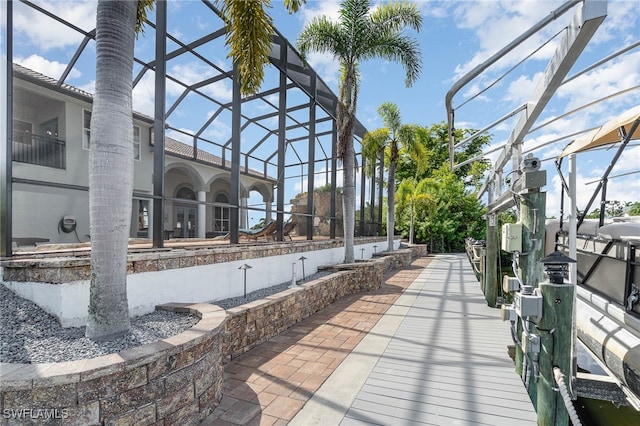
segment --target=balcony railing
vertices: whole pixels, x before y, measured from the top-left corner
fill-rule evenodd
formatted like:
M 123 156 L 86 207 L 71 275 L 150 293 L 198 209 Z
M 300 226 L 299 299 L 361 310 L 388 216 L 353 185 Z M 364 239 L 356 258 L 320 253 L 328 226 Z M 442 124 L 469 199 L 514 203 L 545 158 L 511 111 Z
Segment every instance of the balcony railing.
M 14 131 L 12 141 L 12 161 L 61 169 L 66 169 L 66 146 L 65 141 L 60 140 L 47 136 L 42 136 L 19 131 Z

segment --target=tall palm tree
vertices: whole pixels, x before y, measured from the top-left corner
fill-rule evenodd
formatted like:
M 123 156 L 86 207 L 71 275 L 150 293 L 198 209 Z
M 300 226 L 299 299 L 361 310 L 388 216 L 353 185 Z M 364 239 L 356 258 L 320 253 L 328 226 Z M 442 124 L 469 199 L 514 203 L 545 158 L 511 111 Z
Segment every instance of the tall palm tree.
M 426 147 L 421 141 L 417 126 L 402 124 L 400 113 L 396 104 L 389 102 L 385 102 L 377 109 L 382 119 L 385 127 L 366 133 L 362 141 L 362 155 L 367 158 L 374 159 L 378 157 L 380 153 L 384 153 L 385 162 L 388 168 L 387 189 L 387 227 L 388 251 L 392 251 L 395 225 L 395 176 L 400 150 L 404 151 L 417 165 L 418 172 L 422 171 L 424 160 L 426 156 Z
M 89 170 L 90 231 L 92 244 L 89 312 L 85 336 L 97 340 L 107 340 L 126 334 L 130 328 L 126 287 L 126 265 L 133 185 L 132 80 L 135 36 L 143 29 L 147 11 L 152 7 L 154 0 L 125 1 L 100 0 L 97 7 L 96 26 L 96 90 L 92 112 Z M 264 77 L 263 67 L 267 64 L 273 30 L 272 21 L 264 9 L 270 6 L 270 0 L 220 0 L 228 28 L 227 45 L 230 49 L 230 55 L 239 66 L 242 91 L 245 95 L 257 92 Z M 285 6 L 292 14 L 307 0 L 285 0 Z M 255 47 L 248 56 L 239 46 L 246 46 L 251 42 Z
M 153 0 L 141 0 L 137 2 L 100 1 L 97 6 L 96 25 L 96 90 L 92 110 L 89 171 L 90 232 L 92 241 L 91 262 L 90 295 L 86 336 L 95 340 L 107 340 L 126 334 L 130 328 L 126 284 L 127 265 L 126 260 L 132 203 L 133 171 L 132 75 L 135 37 L 141 30 Z
M 399 186 L 396 195 L 398 206 L 398 212 L 409 210 L 410 221 L 409 236 L 409 243 L 413 245 L 414 235 L 414 225 L 416 217 L 421 211 L 435 204 L 435 199 L 429 192 L 432 185 L 430 178 L 426 178 L 418 182 L 414 179 L 407 179 L 402 181 Z
M 370 0 L 342 0 L 340 8 L 340 17 L 338 22 L 332 22 L 326 17 L 317 17 L 302 29 L 296 44 L 303 55 L 312 50 L 333 54 L 340 63 L 341 73 L 339 88 L 337 113 L 338 145 L 337 155 L 343 165 L 343 207 L 345 250 L 345 262 L 354 262 L 355 198 L 355 153 L 353 141 L 359 82 L 358 66 L 363 61 L 378 58 L 400 62 L 406 70 L 406 85 L 410 86 L 419 76 L 421 65 L 420 51 L 416 40 L 401 33 L 407 26 L 419 32 L 422 22 L 422 18 L 415 5 L 407 2 L 384 3 L 372 10 Z
M 91 133 L 89 163 L 89 183 L 90 229 L 92 244 L 89 313 L 85 336 L 96 340 L 106 340 L 126 334 L 130 327 L 126 289 L 127 261 L 127 249 L 132 205 L 133 175 L 132 75 L 137 16 L 137 2 L 119 2 L 106 0 L 98 2 L 96 24 L 96 85 L 91 124 Z

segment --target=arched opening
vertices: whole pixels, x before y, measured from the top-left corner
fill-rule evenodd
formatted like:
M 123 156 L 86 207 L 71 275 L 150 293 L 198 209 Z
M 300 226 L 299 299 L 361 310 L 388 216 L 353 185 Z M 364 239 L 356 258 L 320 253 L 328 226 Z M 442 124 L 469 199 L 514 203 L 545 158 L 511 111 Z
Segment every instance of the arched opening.
M 196 234 L 197 218 L 197 207 L 195 204 L 175 202 L 174 205 L 174 214 L 175 222 L 174 229 L 172 234 L 173 238 L 194 238 Z M 195 201 L 197 198 L 193 190 L 187 187 L 181 187 L 176 194 L 176 198 Z
M 222 205 L 215 205 L 214 207 L 213 224 L 214 234 L 219 235 L 224 235 L 230 231 L 229 221 L 230 217 L 230 208 Z M 215 196 L 214 201 L 216 203 L 225 204 L 229 205 L 229 197 L 224 193 L 220 192 Z

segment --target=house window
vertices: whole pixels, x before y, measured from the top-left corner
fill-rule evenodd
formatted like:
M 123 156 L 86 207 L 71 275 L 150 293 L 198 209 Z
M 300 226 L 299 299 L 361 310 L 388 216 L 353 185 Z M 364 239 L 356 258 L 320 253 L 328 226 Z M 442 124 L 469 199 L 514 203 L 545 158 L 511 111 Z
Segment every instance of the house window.
M 88 150 L 90 147 L 90 137 L 91 115 L 92 115 L 91 111 L 83 110 L 83 138 L 82 143 L 83 148 Z M 133 155 L 135 160 L 140 160 L 141 130 L 140 126 L 133 126 Z
M 22 121 L 17 119 L 13 119 L 13 141 L 18 142 L 24 144 L 32 144 L 32 124 L 27 122 Z
M 91 111 L 85 110 L 83 110 L 83 137 L 82 144 L 83 148 L 88 150 L 90 146 L 90 135 L 91 115 Z
M 230 215 L 230 210 L 228 207 L 218 206 L 214 206 L 214 219 L 213 227 L 215 232 L 223 233 L 230 231 L 229 221 Z M 229 204 L 229 198 L 224 193 L 219 193 L 215 198 L 215 203 L 220 203 Z
M 141 128 L 138 126 L 133 126 L 133 152 L 134 160 L 140 160 L 140 156 L 141 150 L 140 152 L 141 144 Z
M 139 237 L 148 238 L 149 222 L 149 200 L 138 200 L 138 215 L 137 236 Z

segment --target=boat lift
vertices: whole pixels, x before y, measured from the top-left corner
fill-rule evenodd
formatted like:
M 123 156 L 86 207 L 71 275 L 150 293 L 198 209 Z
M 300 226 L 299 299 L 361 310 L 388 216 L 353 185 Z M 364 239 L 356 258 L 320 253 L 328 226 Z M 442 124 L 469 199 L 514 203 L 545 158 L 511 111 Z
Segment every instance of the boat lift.
M 640 42 L 636 42 L 569 77 L 567 75 L 607 15 L 607 1 L 586 0 L 582 1 L 568 1 L 522 35 L 456 82 L 448 92 L 445 99 L 449 127 L 451 168 L 455 169 L 498 152 L 499 156 L 478 194 L 478 198 L 487 197 L 487 234 L 482 250 L 472 243 L 473 252 L 474 268 L 481 277 L 481 283 L 489 306 L 500 306 L 503 301 L 500 295 L 502 288 L 498 274 L 499 237 L 497 215 L 514 206 L 518 208 L 522 233 L 508 226 L 503 231 L 503 248 L 514 250 L 514 271 L 517 283 L 507 283 L 508 290 L 513 290 L 525 284 L 530 287 L 542 282 L 542 267 L 539 261 L 547 254 L 544 249 L 546 200 L 541 188 L 546 185 L 546 175 L 539 168 L 542 162 L 556 159 L 542 159 L 534 156 L 542 147 L 571 140 L 588 132 L 598 132 L 600 128 L 586 129 L 545 142 L 525 151 L 523 147 L 524 139 L 532 133 L 568 115 L 576 113 L 593 105 L 585 105 L 534 127 L 551 98 L 562 85 L 640 46 Z M 543 28 L 569 11 L 574 11 L 570 23 L 564 30 L 563 37 L 531 96 L 529 101 L 511 111 L 465 140 L 456 144 L 454 138 L 456 111 L 453 106 L 453 99 L 459 91 L 499 60 Z M 462 163 L 456 163 L 456 150 L 473 138 L 483 134 L 511 118 L 516 118 L 515 126 L 506 142 Z M 570 371 L 559 372 L 570 376 L 569 389 L 572 398 L 576 398 L 576 361 L 577 346 L 575 318 L 572 314 L 567 320 L 572 323 L 572 334 L 566 337 L 573 341 L 572 359 Z M 522 373 L 534 403 L 537 392 L 524 377 L 537 371 L 535 367 L 527 371 L 528 354 L 522 354 L 523 347 L 517 347 L 516 371 Z M 567 253 L 571 259 L 576 259 L 575 244 L 577 218 L 574 204 L 569 215 L 568 241 L 573 240 L 573 249 L 569 248 Z M 573 187 L 575 204 L 575 154 L 568 154 L 572 167 L 567 188 Z M 596 102 L 605 101 L 640 88 L 635 86 L 607 96 Z M 576 284 L 576 267 L 570 267 L 570 282 Z M 458 110 L 471 100 L 490 88 L 492 84 L 458 106 Z M 517 300 L 535 303 L 542 303 L 526 295 Z M 540 415 L 551 415 L 545 409 L 538 406 Z M 632 394 L 628 396 L 631 404 L 638 399 Z M 572 310 L 577 305 L 574 291 Z M 482 253 L 483 259 L 476 259 L 476 253 Z M 554 404 L 564 405 L 559 398 Z M 632 130 L 625 126 L 627 134 Z M 522 327 L 516 333 L 519 338 Z M 504 242 L 505 238 L 516 240 Z M 537 401 L 544 405 L 549 402 Z

